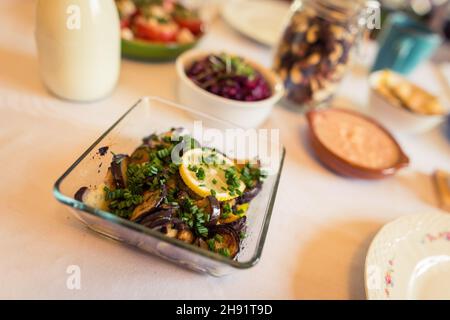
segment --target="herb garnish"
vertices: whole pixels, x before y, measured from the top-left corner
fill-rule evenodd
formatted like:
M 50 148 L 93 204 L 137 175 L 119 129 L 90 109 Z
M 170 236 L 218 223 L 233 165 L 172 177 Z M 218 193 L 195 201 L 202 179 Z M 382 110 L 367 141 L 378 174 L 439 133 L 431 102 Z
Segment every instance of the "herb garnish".
M 200 180 L 204 180 L 205 178 L 205 172 L 203 168 L 201 167 L 197 170 L 196 175 L 196 177 Z
M 237 193 L 239 194 L 240 190 L 239 189 L 240 185 L 240 181 L 237 170 L 235 167 L 230 167 L 225 170 L 225 175 L 226 181 L 228 186 L 229 194 L 233 196 Z
M 197 232 L 197 234 L 206 238 L 208 234 L 208 230 L 204 224 L 209 220 L 209 215 L 202 209 L 197 206 L 192 199 L 186 198 L 182 205 L 182 211 L 180 215 L 181 219 Z
M 240 179 L 243 181 L 247 188 L 254 188 L 257 183 L 261 182 L 267 177 L 267 173 L 260 169 L 259 166 L 253 166 L 249 163 L 247 163 L 240 171 Z
M 105 198 L 109 203 L 109 208 L 112 213 L 120 217 L 128 219 L 133 211 L 135 207 L 143 202 L 143 196 L 139 195 L 132 194 L 130 190 L 126 189 L 121 189 L 111 190 L 105 186 L 104 188 L 105 194 Z
M 218 252 L 220 254 L 226 257 L 230 257 L 231 254 L 229 249 L 227 248 L 220 248 Z

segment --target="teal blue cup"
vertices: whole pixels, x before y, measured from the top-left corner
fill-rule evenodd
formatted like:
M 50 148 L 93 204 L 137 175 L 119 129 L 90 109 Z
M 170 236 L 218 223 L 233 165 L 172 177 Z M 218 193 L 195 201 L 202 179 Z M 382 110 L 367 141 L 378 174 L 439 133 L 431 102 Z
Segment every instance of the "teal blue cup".
M 384 69 L 391 69 L 399 73 L 406 74 L 410 73 L 413 69 L 423 61 L 429 58 L 440 45 L 442 41 L 439 35 L 435 33 L 425 25 L 406 15 L 401 13 L 392 13 L 387 19 L 378 38 L 379 46 L 379 51 L 374 65 L 372 69 L 374 71 Z

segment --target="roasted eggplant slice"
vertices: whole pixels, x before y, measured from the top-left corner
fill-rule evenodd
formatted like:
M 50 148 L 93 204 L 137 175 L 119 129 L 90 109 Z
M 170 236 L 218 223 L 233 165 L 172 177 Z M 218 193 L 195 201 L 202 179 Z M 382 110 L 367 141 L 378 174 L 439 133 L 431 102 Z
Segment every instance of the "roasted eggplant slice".
M 163 185 L 159 190 L 145 192 L 143 198 L 143 202 L 138 206 L 134 210 L 131 216 L 130 220 L 137 222 L 141 221 L 144 216 L 153 212 L 160 206 L 164 199 L 167 195 L 167 188 Z
M 171 209 L 176 211 L 177 210 L 180 208 L 178 203 L 162 203 L 158 208 L 158 210 L 166 210 Z
M 147 146 L 151 149 L 155 149 L 161 144 L 161 140 L 160 140 L 158 135 L 154 133 L 148 136 L 143 139 L 143 144 Z
M 171 217 L 161 217 L 145 224 L 145 226 L 151 229 L 155 229 L 164 227 L 168 227 L 166 226 L 171 223 Z
M 111 164 L 111 171 L 117 188 L 122 189 L 126 188 L 127 184 L 127 170 L 129 161 L 129 157 L 128 155 L 120 154 L 116 154 L 118 155 L 114 155 Z
M 166 235 L 167 236 L 171 238 L 176 238 L 178 234 L 178 231 L 175 227 L 174 229 L 173 223 L 169 223 L 161 228 L 160 231 Z
M 173 227 L 177 230 L 183 230 L 188 229 L 188 227 L 184 221 L 178 218 L 173 218 L 172 221 Z
M 83 202 L 83 199 L 86 192 L 90 192 L 88 191 L 88 187 L 84 186 L 82 187 L 76 192 L 74 196 L 75 200 L 77 200 L 81 202 Z
M 180 201 L 178 202 L 183 203 L 185 200 L 189 198 L 189 194 L 185 191 L 182 190 L 180 191 L 176 194 L 177 201 Z
M 208 250 L 208 245 L 204 239 L 203 241 L 203 239 L 199 237 L 195 240 L 194 244 L 199 247 L 203 249 Z
M 138 148 L 131 154 L 129 163 L 135 164 L 139 164 L 149 162 L 150 160 L 150 150 L 149 146 L 145 145 L 143 145 Z
M 247 203 L 254 199 L 259 193 L 261 191 L 262 187 L 262 182 L 258 182 L 255 186 L 249 189 L 246 189 L 241 196 L 236 199 L 236 203 L 239 204 Z
M 162 210 L 150 213 L 138 221 L 138 223 L 145 226 L 149 228 L 153 228 L 160 227 L 168 223 L 171 223 L 174 212 L 171 208 L 167 210 Z
M 101 184 L 94 188 L 82 187 L 75 193 L 74 198 L 77 200 L 82 202 L 91 207 L 106 211 L 108 210 L 108 204 L 105 198 L 105 194 L 104 190 L 105 184 Z
M 161 134 L 151 134 L 150 136 L 146 137 L 143 139 L 143 143 L 152 149 L 157 149 L 167 147 L 171 145 L 172 141 L 176 142 L 178 137 L 181 137 L 185 129 L 181 128 L 172 128 L 171 130 Z
M 209 214 L 209 219 L 208 226 L 212 226 L 216 225 L 220 217 L 221 211 L 220 204 L 218 200 L 214 197 L 212 196 L 208 196 L 205 198 L 197 201 L 196 204 L 199 208 L 204 210 L 205 212 Z
M 178 231 L 177 239 L 181 240 L 182 241 L 190 244 L 194 242 L 195 238 L 193 232 L 188 229 L 186 229 Z
M 212 237 L 208 241 L 209 246 L 210 250 L 214 251 L 231 258 L 235 257 L 239 251 L 240 247 L 240 239 L 239 235 L 234 228 L 227 225 L 217 225 L 209 230 Z
M 208 225 L 211 226 L 216 225 L 220 217 L 221 213 L 220 203 L 216 198 L 212 196 L 208 196 L 207 198 L 209 202 L 209 206 L 208 206 L 210 217 Z
M 178 190 L 177 179 L 179 179 L 175 176 L 177 175 L 173 175 L 169 177 L 165 183 L 165 184 L 167 188 L 168 193 L 173 194 Z
M 168 131 L 164 133 L 161 134 L 161 137 L 168 137 L 172 138 L 172 137 L 176 138 L 182 136 L 184 132 L 185 134 L 186 132 L 186 130 L 184 128 L 180 127 L 176 128 L 172 128 Z
M 116 183 L 114 177 L 113 177 L 111 168 L 112 167 L 108 168 L 105 179 L 104 180 L 105 185 L 111 190 L 117 189 L 116 188 Z
M 243 232 L 247 231 L 246 230 L 247 223 L 246 225 L 247 218 L 245 215 L 237 220 L 227 225 L 233 228 L 237 233 Z

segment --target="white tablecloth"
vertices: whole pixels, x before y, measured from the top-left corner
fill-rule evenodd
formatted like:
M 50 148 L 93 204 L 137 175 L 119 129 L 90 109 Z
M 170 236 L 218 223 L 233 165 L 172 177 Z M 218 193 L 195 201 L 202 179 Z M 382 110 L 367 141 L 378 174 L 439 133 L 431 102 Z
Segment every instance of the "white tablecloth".
M 365 298 L 363 275 L 365 255 L 372 237 L 383 224 L 402 215 L 438 210 L 429 175 L 436 168 L 450 170 L 450 145 L 439 128 L 419 137 L 398 136 L 400 142 L 412 160 L 411 167 L 391 179 L 374 182 L 349 180 L 330 173 L 315 160 L 305 137 L 305 119 L 278 106 L 273 112 L 269 125 L 281 128 L 281 137 L 287 149 L 287 156 L 272 220 L 261 261 L 253 268 L 222 278 L 215 278 L 187 271 L 160 259 L 98 236 L 81 225 L 52 195 L 52 185 L 59 175 L 121 114 L 142 95 L 156 95 L 175 101 L 175 72 L 173 63 L 147 64 L 124 60 L 119 84 L 113 95 L 102 101 L 90 104 L 75 104 L 61 101 L 48 94 L 39 79 L 33 34 L 34 1 L 1 0 L 0 8 L 0 298 L 210 298 L 233 299 L 256 298 L 335 298 L 340 299 Z M 203 48 L 224 49 L 257 59 L 270 66 L 271 51 L 246 39 L 230 29 L 219 19 L 201 44 Z M 366 68 L 355 66 L 344 82 L 336 104 L 363 109 L 367 103 Z M 435 91 L 440 89 L 432 70 L 425 63 L 411 77 Z M 69 265 L 78 265 L 81 269 L 81 290 L 69 290 L 66 285 L 67 275 L 66 270 Z

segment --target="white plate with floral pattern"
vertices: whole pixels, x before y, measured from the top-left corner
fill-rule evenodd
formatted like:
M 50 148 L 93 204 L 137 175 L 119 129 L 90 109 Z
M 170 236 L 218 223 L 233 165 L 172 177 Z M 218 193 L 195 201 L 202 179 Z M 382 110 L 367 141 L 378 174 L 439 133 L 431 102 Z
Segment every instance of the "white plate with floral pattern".
M 450 299 L 450 215 L 443 213 L 430 213 L 402 217 L 384 226 L 374 239 L 367 253 L 365 271 L 366 293 L 368 299 L 391 299 L 395 300 L 412 299 Z

